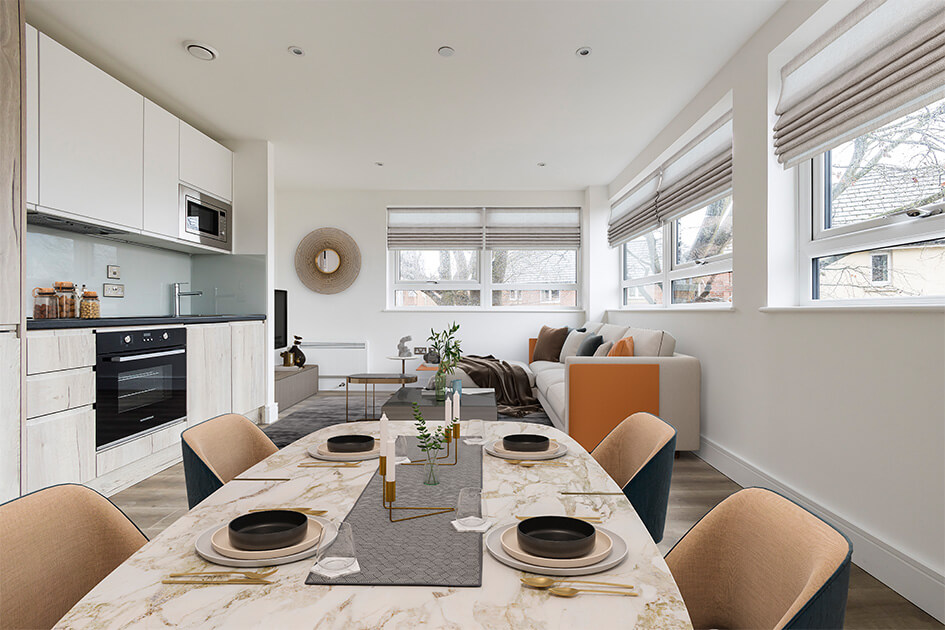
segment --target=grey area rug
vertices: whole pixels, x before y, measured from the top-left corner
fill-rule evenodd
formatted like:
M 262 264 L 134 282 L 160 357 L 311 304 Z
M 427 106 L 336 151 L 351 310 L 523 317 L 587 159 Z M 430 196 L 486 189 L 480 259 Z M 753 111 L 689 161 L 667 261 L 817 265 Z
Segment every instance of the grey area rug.
M 276 445 L 281 448 L 315 431 L 333 425 L 345 422 L 345 396 L 314 396 L 292 407 L 290 412 L 276 422 L 262 429 Z M 551 426 L 550 418 L 543 412 L 528 415 L 523 418 L 514 418 L 498 414 L 498 421 L 527 422 Z M 350 419 L 354 420 L 364 416 L 364 397 L 352 395 L 349 400 Z M 379 392 L 377 398 L 376 413 L 379 414 L 382 406 L 390 394 Z

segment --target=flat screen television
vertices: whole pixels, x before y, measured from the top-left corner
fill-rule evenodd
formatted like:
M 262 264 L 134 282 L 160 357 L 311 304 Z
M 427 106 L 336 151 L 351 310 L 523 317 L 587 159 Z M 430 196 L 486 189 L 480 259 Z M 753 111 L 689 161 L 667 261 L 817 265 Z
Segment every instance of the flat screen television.
M 287 290 L 277 290 L 273 293 L 275 294 L 274 307 L 274 337 L 275 349 L 281 349 L 288 346 L 287 327 Z

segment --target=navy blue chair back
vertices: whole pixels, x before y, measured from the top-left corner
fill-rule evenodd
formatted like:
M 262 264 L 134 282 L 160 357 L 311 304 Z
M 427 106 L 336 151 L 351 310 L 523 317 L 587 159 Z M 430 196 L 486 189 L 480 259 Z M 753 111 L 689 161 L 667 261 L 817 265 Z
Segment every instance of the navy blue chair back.
M 663 539 L 674 461 L 676 439 L 675 431 L 673 436 L 636 474 L 624 487 L 623 491 L 640 517 L 654 541 L 658 543 Z

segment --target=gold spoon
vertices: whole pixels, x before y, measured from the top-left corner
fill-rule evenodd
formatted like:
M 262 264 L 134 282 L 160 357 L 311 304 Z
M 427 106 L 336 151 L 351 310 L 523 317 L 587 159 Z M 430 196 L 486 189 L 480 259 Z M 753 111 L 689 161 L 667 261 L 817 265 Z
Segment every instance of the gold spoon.
M 581 593 L 596 593 L 627 596 L 637 596 L 638 594 L 632 591 L 618 591 L 595 589 L 578 589 L 567 587 L 555 587 L 548 589 L 548 592 L 554 596 L 571 598 L 576 596 Z
M 558 579 L 558 580 L 547 577 L 529 577 L 519 578 L 522 583 L 533 588 L 540 589 L 547 589 L 553 587 L 557 584 L 566 583 L 574 583 L 600 585 L 623 588 L 634 588 L 633 585 L 607 582 L 597 581 L 580 580 Z

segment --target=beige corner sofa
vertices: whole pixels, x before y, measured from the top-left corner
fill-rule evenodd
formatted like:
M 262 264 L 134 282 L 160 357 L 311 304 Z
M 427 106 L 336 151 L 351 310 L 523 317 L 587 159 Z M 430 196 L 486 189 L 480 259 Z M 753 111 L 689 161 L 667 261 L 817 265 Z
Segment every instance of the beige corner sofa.
M 555 426 L 569 434 L 588 450 L 592 449 L 621 421 L 635 412 L 645 411 L 658 416 L 673 426 L 677 430 L 676 450 L 698 450 L 700 445 L 701 366 L 698 358 L 675 353 L 676 338 L 664 331 L 588 321 L 584 326 L 589 334 L 600 334 L 606 342 L 615 342 L 625 337 L 633 337 L 635 357 L 594 357 L 560 356 L 560 362 L 531 361 L 535 340 L 530 340 L 529 363 L 525 367 L 539 400 Z

